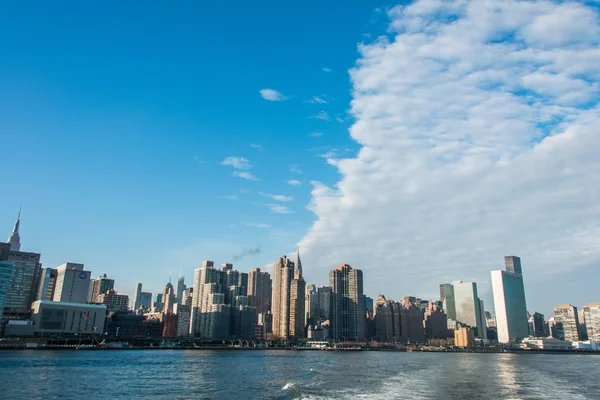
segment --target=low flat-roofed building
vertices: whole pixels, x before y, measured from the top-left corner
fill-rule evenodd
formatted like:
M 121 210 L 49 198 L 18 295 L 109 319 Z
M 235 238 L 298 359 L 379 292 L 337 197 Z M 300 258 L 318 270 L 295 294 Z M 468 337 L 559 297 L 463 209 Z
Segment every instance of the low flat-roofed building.
M 106 306 L 82 303 L 68 303 L 40 300 L 34 302 L 32 306 L 32 314 L 31 318 L 34 324 L 36 333 L 45 334 L 53 333 L 62 334 L 102 334 L 104 329 L 106 314 Z
M 571 342 L 550 338 L 526 338 L 522 340 L 522 347 L 525 349 L 551 350 L 572 350 L 573 348 Z

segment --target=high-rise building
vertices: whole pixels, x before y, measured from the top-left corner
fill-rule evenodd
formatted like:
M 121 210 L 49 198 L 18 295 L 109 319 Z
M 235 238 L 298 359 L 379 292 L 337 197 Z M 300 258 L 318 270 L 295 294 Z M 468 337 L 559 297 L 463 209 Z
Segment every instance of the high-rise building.
M 247 292 L 249 305 L 255 307 L 258 314 L 267 313 L 271 310 L 272 287 L 272 283 L 270 275 L 268 272 L 261 272 L 260 268 L 255 268 L 248 274 L 248 288 Z
M 545 320 L 544 315 L 536 312 L 532 315 L 532 321 L 533 325 L 532 334 L 533 337 L 544 337 L 548 335 L 546 335 Z
M 90 294 L 89 303 L 103 303 L 99 299 L 99 295 L 107 294 L 105 293 L 114 289 L 114 280 L 108 278 L 106 274 L 99 277 L 91 282 L 92 288 Z
M 152 306 L 152 293 L 148 292 L 140 292 L 140 297 L 138 310 L 141 306 L 142 309 L 146 311 L 146 312 L 150 310 Z
M 478 296 L 477 288 L 477 284 L 473 282 L 467 282 L 457 281 L 452 283 L 454 294 L 456 318 L 456 322 L 473 328 L 475 332 L 475 336 L 484 339 L 486 338 L 486 333 L 485 324 L 483 318 L 483 310 L 481 310 L 481 303 Z
M 91 271 L 84 271 L 84 265 L 76 263 L 66 263 L 57 267 L 57 278 L 53 301 L 57 302 L 86 303 L 88 299 L 88 294 L 90 283 Z
M 298 338 L 304 336 L 304 311 L 305 283 L 301 275 L 301 268 L 297 269 L 294 262 L 283 255 L 274 265 L 274 274 L 272 296 L 273 332 L 274 337 L 282 339 Z
M 568 341 L 579 341 L 580 337 L 577 307 L 569 304 L 562 304 L 554 308 L 554 318 L 555 330 L 557 325 L 560 324 L 562 328 L 562 333 L 563 337 L 556 337 L 555 338 Z M 556 334 L 560 336 L 560 327 Z
M 21 209 L 20 207 L 18 214 L 17 221 L 16 219 L 15 224 L 12 232 L 8 238 L 7 242 L 10 246 L 10 250 L 13 251 L 20 251 L 21 245 L 19 230 L 20 224 L 20 219 Z
M 336 269 L 329 272 L 329 285 L 333 291 L 332 303 L 331 334 L 332 338 L 344 341 L 360 341 L 364 340 L 365 309 L 364 305 L 363 284 L 363 275 L 361 270 L 353 268 L 346 264 L 342 264 Z
M 432 302 L 429 302 L 428 308 L 424 316 L 425 320 L 425 325 L 426 335 L 428 339 L 443 339 L 448 337 L 447 320 L 446 313 L 445 315 L 444 311 Z
M 206 332 L 206 315 L 201 315 L 210 312 L 214 298 L 212 294 L 223 293 L 222 284 L 223 276 L 222 272 L 214 268 L 214 261 L 204 261 L 201 268 L 195 269 L 194 280 L 194 289 L 192 297 L 192 302 L 190 326 L 190 335 L 200 337 Z M 207 286 L 210 284 L 215 284 L 215 287 Z M 220 303 L 225 303 L 224 300 Z
M 142 283 L 138 282 L 136 285 L 132 308 L 135 311 L 139 310 L 141 303 Z
M 456 321 L 456 313 L 454 293 L 454 289 L 452 284 L 440 284 L 440 298 L 443 304 L 443 308 L 447 316 L 447 318 Z
M 330 321 L 332 313 L 331 306 L 332 308 L 332 299 L 333 293 L 332 288 L 328 286 L 324 286 L 320 285 L 317 289 L 318 300 L 319 308 L 319 320 L 320 324 L 326 321 Z
M 54 292 L 55 288 L 58 271 L 54 268 L 42 268 L 38 286 L 38 290 L 36 298 L 38 300 L 43 300 L 52 301 L 54 296 Z
M 94 303 L 102 304 L 106 305 L 108 312 L 125 312 L 129 311 L 129 295 L 119 295 L 112 289 L 107 291 L 103 294 L 96 296 Z
M 12 263 L 5 261 L 0 261 L 0 321 L 2 318 L 5 304 L 12 271 Z
M 37 296 L 38 283 L 41 271 L 40 254 L 28 252 L 23 252 L 15 250 L 11 250 L 11 244 L 7 243 L 0 243 L 0 261 L 6 261 L 12 263 L 12 270 L 6 293 L 4 318 L 8 318 L 11 313 L 28 312 Z
M 499 270 L 491 272 L 493 294 L 497 328 L 498 340 L 501 343 L 510 343 L 529 336 L 527 310 L 520 257 L 508 256 L 504 258 L 507 271 Z
M 307 285 L 305 293 L 305 325 L 314 327 L 319 325 L 320 320 L 319 311 L 318 293 L 314 284 L 310 284 L 312 285 Z
M 192 306 L 193 292 L 193 287 L 189 287 L 185 289 L 182 298 L 182 305 L 187 305 L 191 307 Z
M 600 303 L 593 303 L 583 307 L 586 325 L 587 335 L 589 340 L 600 343 Z
M 190 317 L 191 305 L 183 305 L 179 303 L 174 305 L 174 313 L 178 316 L 177 323 L 177 337 L 184 337 L 189 335 L 190 327 L 189 329 L 190 321 Z
M 185 284 L 185 278 L 186 277 L 182 276 L 178 278 L 176 289 L 176 301 L 178 304 L 182 304 L 183 294 L 187 287 Z
M 163 308 L 162 313 L 172 313 L 173 309 L 173 305 L 174 305 L 176 301 L 176 297 L 174 289 L 170 279 L 164 289 L 162 295 Z
M 474 346 L 474 341 L 475 335 L 473 329 L 466 327 L 461 327 L 454 331 L 455 337 L 455 347 L 470 347 Z

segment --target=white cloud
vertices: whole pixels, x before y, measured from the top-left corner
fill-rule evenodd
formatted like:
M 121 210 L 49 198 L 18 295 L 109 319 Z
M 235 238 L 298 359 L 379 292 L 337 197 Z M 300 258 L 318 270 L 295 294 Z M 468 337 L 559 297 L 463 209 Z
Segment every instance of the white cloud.
M 372 296 L 382 292 L 395 297 L 413 295 L 437 297 L 437 284 L 449 281 L 474 279 L 480 282 L 480 292 L 489 294 L 489 270 L 502 268 L 504 255 L 522 255 L 530 310 L 545 306 L 549 309 L 560 302 L 592 301 L 592 294 L 582 290 L 567 294 L 558 288 L 569 278 L 584 286 L 575 271 L 593 271 L 592 281 L 600 279 L 597 269 L 588 269 L 600 264 L 600 159 L 600 109 L 597 92 L 600 76 L 594 61 L 600 59 L 597 10 L 570 2 L 473 0 L 422 1 L 389 10 L 391 38 L 359 45 L 360 58 L 351 72 L 353 98 L 350 111 L 354 119 L 349 135 L 362 147 L 355 158 L 337 159 L 333 162 L 342 177 L 332 188 L 314 181 L 310 208 L 318 218 L 301 242 L 307 267 L 319 265 L 322 270 L 308 273 L 326 277 L 326 270 L 345 261 L 365 271 L 365 292 Z M 565 30 L 545 31 L 539 26 L 562 26 L 555 16 L 562 14 L 581 18 L 585 31 L 573 26 Z M 493 309 L 487 296 L 486 309 Z M 574 8 L 569 15 L 563 7 Z M 548 281 L 558 285 L 550 290 Z
M 323 134 L 322 132 L 313 132 L 308 136 L 310 137 L 319 139 L 320 138 L 324 135 Z
M 238 196 L 234 195 L 227 195 L 225 196 L 221 196 L 221 198 L 229 200 L 239 200 Z
M 309 117 L 310 118 L 323 120 L 328 121 L 332 120 L 331 119 L 328 113 L 322 110 L 317 115 Z
M 287 97 L 278 91 L 273 89 L 266 88 L 264 89 L 259 90 L 260 95 L 266 100 L 271 101 L 282 101 L 288 99 L 288 97 Z
M 327 104 L 328 102 L 324 97 L 314 96 L 313 95 L 312 99 L 308 100 L 309 103 L 318 104 Z
M 293 200 L 293 198 L 289 196 L 272 194 L 270 193 L 259 192 L 259 195 L 266 197 L 268 197 L 274 200 L 282 202 L 288 202 Z
M 242 178 L 248 180 L 254 181 L 258 181 L 260 180 L 251 173 L 252 172 L 244 171 L 234 171 L 232 175 L 236 177 Z
M 321 69 L 323 70 L 321 71 L 328 73 L 334 72 L 332 70 L 332 69 L 325 67 Z
M 299 165 L 295 164 L 292 165 L 290 165 L 288 171 L 289 169 L 289 173 L 290 172 L 298 174 L 302 174 L 303 171 L 301 169 Z
M 338 117 L 336 117 L 336 121 L 340 123 L 344 123 L 344 120 L 342 118 Z
M 286 183 L 292 186 L 300 186 L 303 184 L 298 180 L 293 179 L 291 180 L 286 181 Z
M 271 225 L 263 223 L 246 223 L 246 226 L 259 228 L 264 229 L 270 229 L 271 227 Z
M 251 163 L 246 158 L 242 157 L 230 156 L 225 159 L 221 164 L 223 165 L 227 165 L 231 166 L 236 169 L 251 169 L 252 167 Z
M 289 214 L 293 212 L 288 208 L 288 207 L 277 204 L 266 204 L 266 205 L 273 213 L 282 214 Z
M 261 145 L 252 143 L 250 144 L 249 145 L 249 146 L 257 150 L 261 150 L 264 148 Z

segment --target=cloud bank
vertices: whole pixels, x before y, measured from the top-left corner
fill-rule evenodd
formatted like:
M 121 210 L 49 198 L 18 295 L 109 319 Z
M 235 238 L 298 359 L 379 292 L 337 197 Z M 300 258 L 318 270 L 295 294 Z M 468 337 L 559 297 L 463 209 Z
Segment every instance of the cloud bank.
M 600 27 L 598 10 L 575 2 L 533 1 L 459 0 L 451 1 L 419 1 L 390 9 L 388 34 L 371 43 L 358 45 L 360 56 L 350 74 L 353 87 L 350 112 L 355 120 L 349 135 L 362 146 L 356 158 L 329 159 L 343 177 L 333 188 L 314 181 L 310 207 L 318 219 L 300 243 L 311 275 L 321 276 L 337 264 L 348 263 L 364 270 L 366 294 L 373 296 L 383 292 L 393 296 L 416 295 L 437 297 L 437 284 L 458 279 L 479 281 L 481 291 L 489 290 L 489 270 L 502 268 L 504 255 L 514 254 L 522 257 L 530 310 L 544 299 L 554 305 L 566 299 L 534 292 L 536 283 L 548 278 L 557 284 L 572 273 L 596 266 L 594 280 L 600 278 L 600 138 L 600 107 L 598 101 L 600 73 Z

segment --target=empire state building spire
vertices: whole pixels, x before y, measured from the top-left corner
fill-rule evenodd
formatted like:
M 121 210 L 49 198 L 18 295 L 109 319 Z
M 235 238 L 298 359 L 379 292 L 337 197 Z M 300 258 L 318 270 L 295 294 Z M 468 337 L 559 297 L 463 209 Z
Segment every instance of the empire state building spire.
M 21 244 L 20 240 L 19 229 L 20 221 L 21 207 L 20 207 L 17 220 L 16 221 L 12 232 L 7 241 L 10 245 L 10 249 L 14 251 L 20 251 Z

